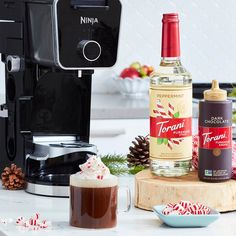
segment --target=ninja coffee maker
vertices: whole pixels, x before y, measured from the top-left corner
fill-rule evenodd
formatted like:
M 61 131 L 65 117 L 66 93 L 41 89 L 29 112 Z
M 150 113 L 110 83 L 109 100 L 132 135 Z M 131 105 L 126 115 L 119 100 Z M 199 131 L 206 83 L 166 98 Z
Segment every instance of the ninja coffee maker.
M 26 192 L 40 195 L 51 196 L 68 196 L 69 175 L 79 171 L 79 165 L 85 162 L 88 154 L 96 154 L 96 146 L 89 144 L 91 96 L 91 82 L 93 69 L 101 67 L 111 67 L 116 63 L 120 23 L 121 7 L 119 0 L 0 0 L 0 52 L 2 56 L 2 61 L 5 65 L 6 103 L 1 105 L 0 114 L 0 170 L 14 162 L 25 170 L 27 182 Z

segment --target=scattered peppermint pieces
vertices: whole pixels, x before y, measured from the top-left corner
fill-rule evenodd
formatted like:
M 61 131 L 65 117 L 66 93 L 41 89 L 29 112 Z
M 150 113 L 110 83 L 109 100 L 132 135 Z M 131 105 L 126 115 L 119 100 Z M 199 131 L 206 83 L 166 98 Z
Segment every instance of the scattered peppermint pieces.
M 50 227 L 52 223 L 46 220 L 40 220 L 38 212 L 37 214 L 36 212 L 35 216 L 31 217 L 32 218 L 27 219 L 24 217 L 18 217 L 16 221 L 16 225 L 21 227 L 21 229 L 34 230 L 46 229 Z
M 162 212 L 165 215 L 209 215 L 211 210 L 210 209 L 210 208 L 200 203 L 194 203 L 190 201 L 183 201 L 183 200 L 178 203 L 174 204 L 169 203 Z
M 81 171 L 76 174 L 81 178 L 88 179 L 90 179 L 103 180 L 105 177 L 110 176 L 110 172 L 109 170 L 102 161 L 101 158 L 100 158 L 96 156 L 90 156 L 90 157 L 87 161 L 87 162 L 81 165 L 80 166 Z
M 45 220 L 40 220 L 39 218 L 39 214 L 37 213 L 36 212 L 35 216 L 30 218 L 31 219 L 27 219 L 24 217 L 19 217 L 15 220 L 14 220 L 10 218 L 0 218 L 0 224 L 6 225 L 11 224 L 15 222 L 16 226 L 19 227 L 19 230 L 35 230 L 46 229 L 50 227 L 51 225 L 51 223 L 49 221 Z

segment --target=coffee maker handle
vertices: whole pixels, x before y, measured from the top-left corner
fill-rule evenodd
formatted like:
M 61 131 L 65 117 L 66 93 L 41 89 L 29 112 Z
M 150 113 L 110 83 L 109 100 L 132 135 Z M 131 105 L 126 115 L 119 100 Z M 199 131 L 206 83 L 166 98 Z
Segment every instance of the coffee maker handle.
M 40 156 L 35 156 L 31 154 L 27 154 L 26 157 L 27 160 L 28 158 L 33 160 L 40 161 L 46 161 L 49 157 L 49 155 L 38 157 Z

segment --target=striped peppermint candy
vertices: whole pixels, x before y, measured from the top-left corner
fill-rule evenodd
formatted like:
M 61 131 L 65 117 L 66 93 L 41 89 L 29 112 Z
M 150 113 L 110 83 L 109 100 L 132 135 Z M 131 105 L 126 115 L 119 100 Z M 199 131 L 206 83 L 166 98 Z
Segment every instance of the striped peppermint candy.
M 172 151 L 173 147 L 173 142 L 170 140 L 168 140 L 168 144 L 167 144 L 169 149 L 171 149 Z
M 173 208 L 169 208 L 167 207 L 161 212 L 165 215 L 169 215 L 173 210 Z
M 51 224 L 51 223 L 45 220 L 40 221 L 42 220 L 39 219 L 39 215 L 37 212 L 35 215 L 27 220 L 26 218 L 22 217 L 17 218 L 16 223 L 16 225 L 21 227 L 23 229 L 32 230 L 36 231 L 35 230 L 45 229 L 52 225 Z
M 203 215 L 210 214 L 210 208 L 200 203 L 193 203 L 190 201 L 183 200 L 178 203 L 175 204 L 169 203 L 162 212 L 165 215 Z
M 157 100 L 157 105 L 156 103 L 157 107 L 157 111 L 161 116 L 163 118 L 169 118 L 169 117 L 166 113 L 164 107 L 162 105 L 160 100 Z
M 183 142 L 183 139 L 171 139 L 171 142 L 176 145 L 180 145 L 181 142 Z
M 180 215 L 192 215 L 190 214 L 192 213 L 187 210 L 180 211 L 182 210 L 179 211 Z
M 188 201 L 181 200 L 179 203 L 180 205 L 186 209 L 188 209 L 192 204 L 192 202 Z
M 177 204 L 173 207 L 173 210 L 179 211 L 183 211 L 186 209 L 179 203 Z
M 173 208 L 176 204 L 169 203 L 165 206 L 168 208 Z
M 168 113 L 169 117 L 174 118 L 174 106 L 171 106 L 173 105 L 169 103 L 168 106 Z
M 208 209 L 201 209 L 197 210 L 191 213 L 194 215 L 206 215 L 210 213 L 210 210 Z

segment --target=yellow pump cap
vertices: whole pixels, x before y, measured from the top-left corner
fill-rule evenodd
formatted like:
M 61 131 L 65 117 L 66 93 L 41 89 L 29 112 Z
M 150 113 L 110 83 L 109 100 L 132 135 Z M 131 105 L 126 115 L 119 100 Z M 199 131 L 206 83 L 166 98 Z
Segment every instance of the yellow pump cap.
M 227 100 L 227 91 L 225 90 L 223 90 L 219 88 L 219 84 L 217 80 L 213 80 L 212 83 L 212 88 L 209 90 L 204 91 L 204 99 L 208 101 L 223 101 Z

